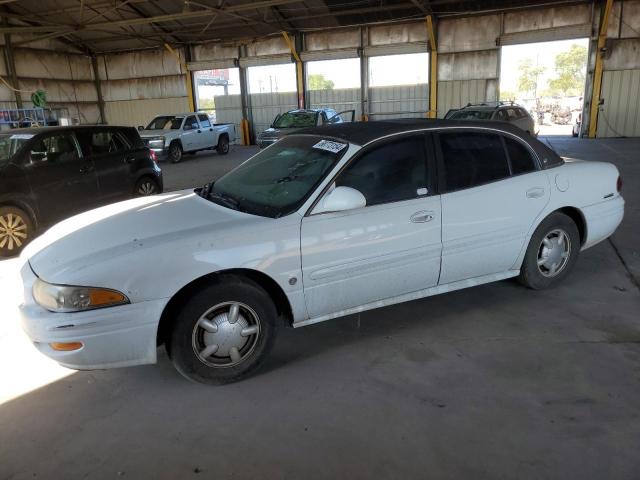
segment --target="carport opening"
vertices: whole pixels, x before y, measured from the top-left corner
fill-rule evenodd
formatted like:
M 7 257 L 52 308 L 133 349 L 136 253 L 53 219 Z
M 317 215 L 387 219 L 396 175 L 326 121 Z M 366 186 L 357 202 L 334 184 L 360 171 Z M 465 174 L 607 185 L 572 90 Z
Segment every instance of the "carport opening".
M 501 52 L 500 87 L 500 101 L 513 101 L 525 107 L 536 121 L 536 130 L 539 135 L 548 135 L 577 136 L 580 130 L 584 104 L 584 98 L 589 38 L 576 39 L 503 46 Z
M 356 58 L 339 59 L 312 61 L 306 62 L 306 82 L 309 99 L 309 107 L 314 108 L 326 108 L 333 109 L 337 112 L 355 110 L 355 117 L 360 115 L 361 92 L 360 87 L 360 60 Z
M 234 95 L 239 101 L 240 89 L 239 68 L 226 68 L 224 69 L 203 70 L 194 72 L 194 78 L 197 109 L 206 112 L 211 116 L 215 123 L 234 123 L 235 112 Z

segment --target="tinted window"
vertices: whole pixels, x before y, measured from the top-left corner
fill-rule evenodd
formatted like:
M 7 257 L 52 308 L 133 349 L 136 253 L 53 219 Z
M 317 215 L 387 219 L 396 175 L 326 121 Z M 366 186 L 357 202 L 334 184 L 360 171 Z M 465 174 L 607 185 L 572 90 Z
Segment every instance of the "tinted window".
M 472 110 L 462 109 L 464 110 L 459 110 L 451 114 L 448 118 L 460 120 L 488 120 L 492 117 L 493 111 L 488 109 L 480 110 Z
M 352 187 L 361 192 L 365 197 L 368 205 L 373 205 L 410 199 L 418 197 L 418 190 L 427 188 L 426 166 L 424 157 L 423 136 L 408 138 L 385 144 L 366 153 L 346 168 L 336 181 L 336 185 Z
M 201 114 L 197 116 L 199 117 L 200 123 L 202 127 L 203 128 L 207 128 L 211 127 L 211 124 L 209 119 L 207 115 Z
M 515 120 L 519 117 L 518 116 L 515 109 L 511 108 L 509 108 L 508 110 L 507 108 L 507 113 L 509 120 Z
M 507 115 L 505 110 L 499 110 L 496 114 L 495 119 L 501 121 L 506 121 L 508 120 Z
M 300 128 L 316 126 L 317 122 L 317 112 L 309 111 L 294 111 L 290 112 L 286 112 L 276 119 L 273 125 L 276 128 Z
M 0 166 L 1 166 L 9 162 L 16 152 L 17 153 L 34 135 L 32 134 L 0 134 Z
M 58 134 L 45 137 L 38 140 L 32 145 L 30 153 L 32 160 L 40 161 L 50 163 L 60 163 L 70 161 L 78 160 L 78 154 L 73 137 L 69 134 Z
M 472 187 L 504 178 L 509 176 L 509 169 L 504 149 L 499 135 L 471 132 L 458 132 L 456 133 L 441 133 L 439 137 L 445 172 L 445 191 L 452 191 Z
M 510 138 L 506 137 L 504 138 L 511 165 L 513 174 L 515 175 L 528 172 L 535 170 L 535 165 L 534 160 L 528 148 L 523 145 L 522 143 Z
M 82 153 L 89 156 L 94 155 L 100 155 L 108 153 L 114 153 L 123 152 L 129 149 L 129 145 L 115 132 L 111 131 L 98 131 L 96 132 L 79 132 L 80 143 L 82 147 Z
M 176 129 L 179 129 L 182 123 L 182 119 L 185 117 L 165 116 L 159 116 L 154 119 L 146 128 L 148 130 Z
M 187 130 L 198 129 L 199 127 L 197 120 L 195 116 L 188 116 L 186 120 L 184 126 L 184 130 Z

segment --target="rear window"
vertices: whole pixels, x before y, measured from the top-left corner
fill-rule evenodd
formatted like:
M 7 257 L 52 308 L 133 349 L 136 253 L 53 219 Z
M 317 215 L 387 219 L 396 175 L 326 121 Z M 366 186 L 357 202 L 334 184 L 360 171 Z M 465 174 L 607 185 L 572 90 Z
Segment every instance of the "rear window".
M 464 132 L 439 133 L 439 139 L 444 167 L 445 191 L 449 192 L 473 187 L 505 178 L 510 175 L 507 159 L 500 136 L 492 133 Z

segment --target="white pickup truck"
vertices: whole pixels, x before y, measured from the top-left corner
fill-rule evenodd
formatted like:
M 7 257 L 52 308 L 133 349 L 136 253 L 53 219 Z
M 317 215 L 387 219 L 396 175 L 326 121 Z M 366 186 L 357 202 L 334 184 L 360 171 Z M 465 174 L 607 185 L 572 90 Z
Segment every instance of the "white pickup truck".
M 235 124 L 213 124 L 206 112 L 191 112 L 189 113 L 161 115 L 156 117 L 145 127 L 139 126 L 138 130 L 142 139 L 156 155 L 160 159 L 167 159 L 174 163 L 180 162 L 185 151 L 191 153 L 201 150 L 216 149 L 218 153 L 223 155 L 229 153 L 229 145 L 236 141 Z

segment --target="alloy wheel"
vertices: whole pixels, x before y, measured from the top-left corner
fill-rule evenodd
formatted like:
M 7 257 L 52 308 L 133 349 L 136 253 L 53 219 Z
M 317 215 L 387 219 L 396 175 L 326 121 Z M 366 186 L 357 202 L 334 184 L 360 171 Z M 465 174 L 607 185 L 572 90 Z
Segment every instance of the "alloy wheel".
M 22 247 L 28 236 L 28 232 L 27 225 L 22 217 L 14 213 L 7 213 L 4 215 L 0 216 L 0 249 L 6 249 L 9 251 L 17 250 Z
M 561 273 L 567 265 L 571 254 L 571 241 L 569 235 L 562 229 L 558 228 L 551 231 L 544 236 L 540 244 L 538 252 L 537 263 L 540 273 L 546 277 L 554 277 Z
M 151 195 L 157 193 L 157 188 L 154 182 L 150 181 L 145 181 L 139 185 L 137 193 L 144 196 Z

